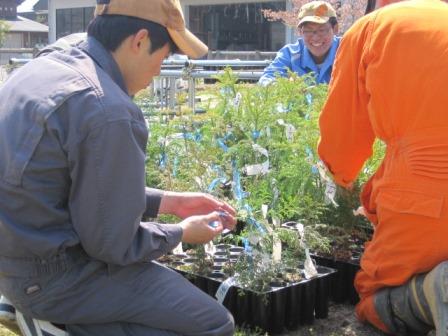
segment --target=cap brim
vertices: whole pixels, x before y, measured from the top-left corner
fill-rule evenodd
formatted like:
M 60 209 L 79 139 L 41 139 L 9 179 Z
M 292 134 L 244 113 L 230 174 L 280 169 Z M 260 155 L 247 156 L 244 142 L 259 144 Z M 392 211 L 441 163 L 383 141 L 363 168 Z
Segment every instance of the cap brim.
M 182 53 L 193 59 L 201 58 L 203 56 L 208 53 L 208 47 L 199 39 L 194 35 L 187 29 L 183 31 L 174 30 L 167 27 L 167 29 L 172 39 L 180 51 Z
M 301 19 L 298 25 L 299 26 L 303 24 L 303 23 L 310 22 L 321 24 L 324 24 L 328 22 L 330 18 L 328 17 L 322 18 L 324 17 L 316 16 L 305 16 L 305 17 Z

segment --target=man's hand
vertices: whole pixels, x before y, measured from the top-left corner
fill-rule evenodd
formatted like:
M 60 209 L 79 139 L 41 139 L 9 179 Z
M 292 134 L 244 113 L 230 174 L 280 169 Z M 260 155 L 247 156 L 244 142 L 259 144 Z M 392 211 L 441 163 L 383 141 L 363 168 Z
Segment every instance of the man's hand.
M 231 206 L 225 202 L 220 201 L 212 197 L 211 195 L 203 193 L 187 192 L 182 193 L 180 192 L 173 192 L 167 191 L 162 198 L 158 213 L 165 214 L 172 214 L 177 216 L 182 219 L 192 216 L 209 214 L 214 211 L 220 211 L 225 213 L 232 217 L 236 216 L 236 211 Z
M 203 215 L 193 216 L 189 217 L 181 222 L 180 224 L 183 230 L 182 238 L 182 242 L 195 244 L 206 243 L 212 240 L 216 236 L 220 234 L 226 225 L 230 225 L 229 222 L 233 222 L 235 219 L 234 217 L 229 215 L 223 216 L 223 213 L 215 211 L 207 215 Z

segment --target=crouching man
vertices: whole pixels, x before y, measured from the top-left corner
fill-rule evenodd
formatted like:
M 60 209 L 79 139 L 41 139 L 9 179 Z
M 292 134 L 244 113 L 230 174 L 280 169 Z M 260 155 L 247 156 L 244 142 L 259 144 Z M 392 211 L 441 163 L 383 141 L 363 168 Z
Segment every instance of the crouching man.
M 210 241 L 225 228 L 231 229 L 235 226 L 234 208 L 205 194 L 168 192 L 145 188 L 145 151 L 148 135 L 142 112 L 130 98 L 150 83 L 153 77 L 159 74 L 162 60 L 176 50 L 196 59 L 207 53 L 207 47 L 187 30 L 178 0 L 98 0 L 95 19 L 89 24 L 87 40 L 68 50 L 54 51 L 33 60 L 12 75 L 0 90 L 0 200 L 0 290 L 24 316 L 67 325 L 68 334 L 76 335 L 232 335 L 234 327 L 233 318 L 226 309 L 176 273 L 151 261 L 173 249 L 179 242 L 202 243 Z M 142 222 L 142 217 L 155 217 L 160 213 L 173 214 L 183 219 L 179 224 L 163 224 Z M 209 222 L 219 222 L 218 227 L 210 227 Z

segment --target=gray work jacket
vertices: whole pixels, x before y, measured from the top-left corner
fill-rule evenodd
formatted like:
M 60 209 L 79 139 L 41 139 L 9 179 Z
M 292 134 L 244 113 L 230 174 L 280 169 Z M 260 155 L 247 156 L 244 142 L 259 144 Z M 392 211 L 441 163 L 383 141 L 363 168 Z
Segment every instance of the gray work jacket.
M 94 38 L 90 38 L 77 47 L 64 51 L 56 51 L 32 61 L 16 72 L 0 88 L 0 277 L 4 265 L 13 272 L 15 260 L 39 260 L 51 258 L 67 248 L 80 245 L 90 257 L 112 264 L 125 265 L 156 258 L 170 250 L 180 242 L 182 231 L 181 226 L 141 222 L 143 213 L 155 218 L 160 204 L 161 191 L 145 188 L 145 152 L 148 136 L 142 112 L 128 95 L 123 78 L 114 59 Z

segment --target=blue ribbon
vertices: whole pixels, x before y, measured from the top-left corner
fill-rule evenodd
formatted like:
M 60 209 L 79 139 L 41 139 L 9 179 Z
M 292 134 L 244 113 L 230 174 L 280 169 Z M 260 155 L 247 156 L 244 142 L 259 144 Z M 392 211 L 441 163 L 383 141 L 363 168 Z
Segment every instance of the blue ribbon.
M 210 184 L 207 189 L 207 192 L 211 193 L 216 188 L 219 183 L 224 183 L 228 180 L 224 177 L 217 177 L 219 178 L 215 178 Z
M 306 147 L 305 149 L 306 155 L 307 153 L 308 158 L 312 159 L 314 157 L 313 152 L 309 147 Z
M 218 137 L 217 142 L 219 146 L 224 152 L 228 152 L 228 148 L 229 149 L 225 143 L 224 144 L 224 140 L 223 138 L 219 138 Z
M 308 104 L 308 105 L 312 105 L 313 101 L 313 97 L 311 93 L 307 93 L 305 96 L 306 100 Z
M 199 130 L 197 130 L 193 133 L 185 132 L 183 134 L 184 139 L 196 141 L 194 142 L 200 142 L 202 139 L 202 135 Z
M 163 171 L 166 168 L 167 156 L 165 152 L 164 152 L 160 154 L 159 162 L 159 166 Z
M 257 140 L 261 135 L 261 132 L 256 130 L 255 130 L 252 132 L 252 136 L 253 140 Z
M 175 177 L 177 176 L 177 170 L 179 162 L 179 160 L 177 156 L 174 159 L 173 165 L 173 169 L 172 176 Z

